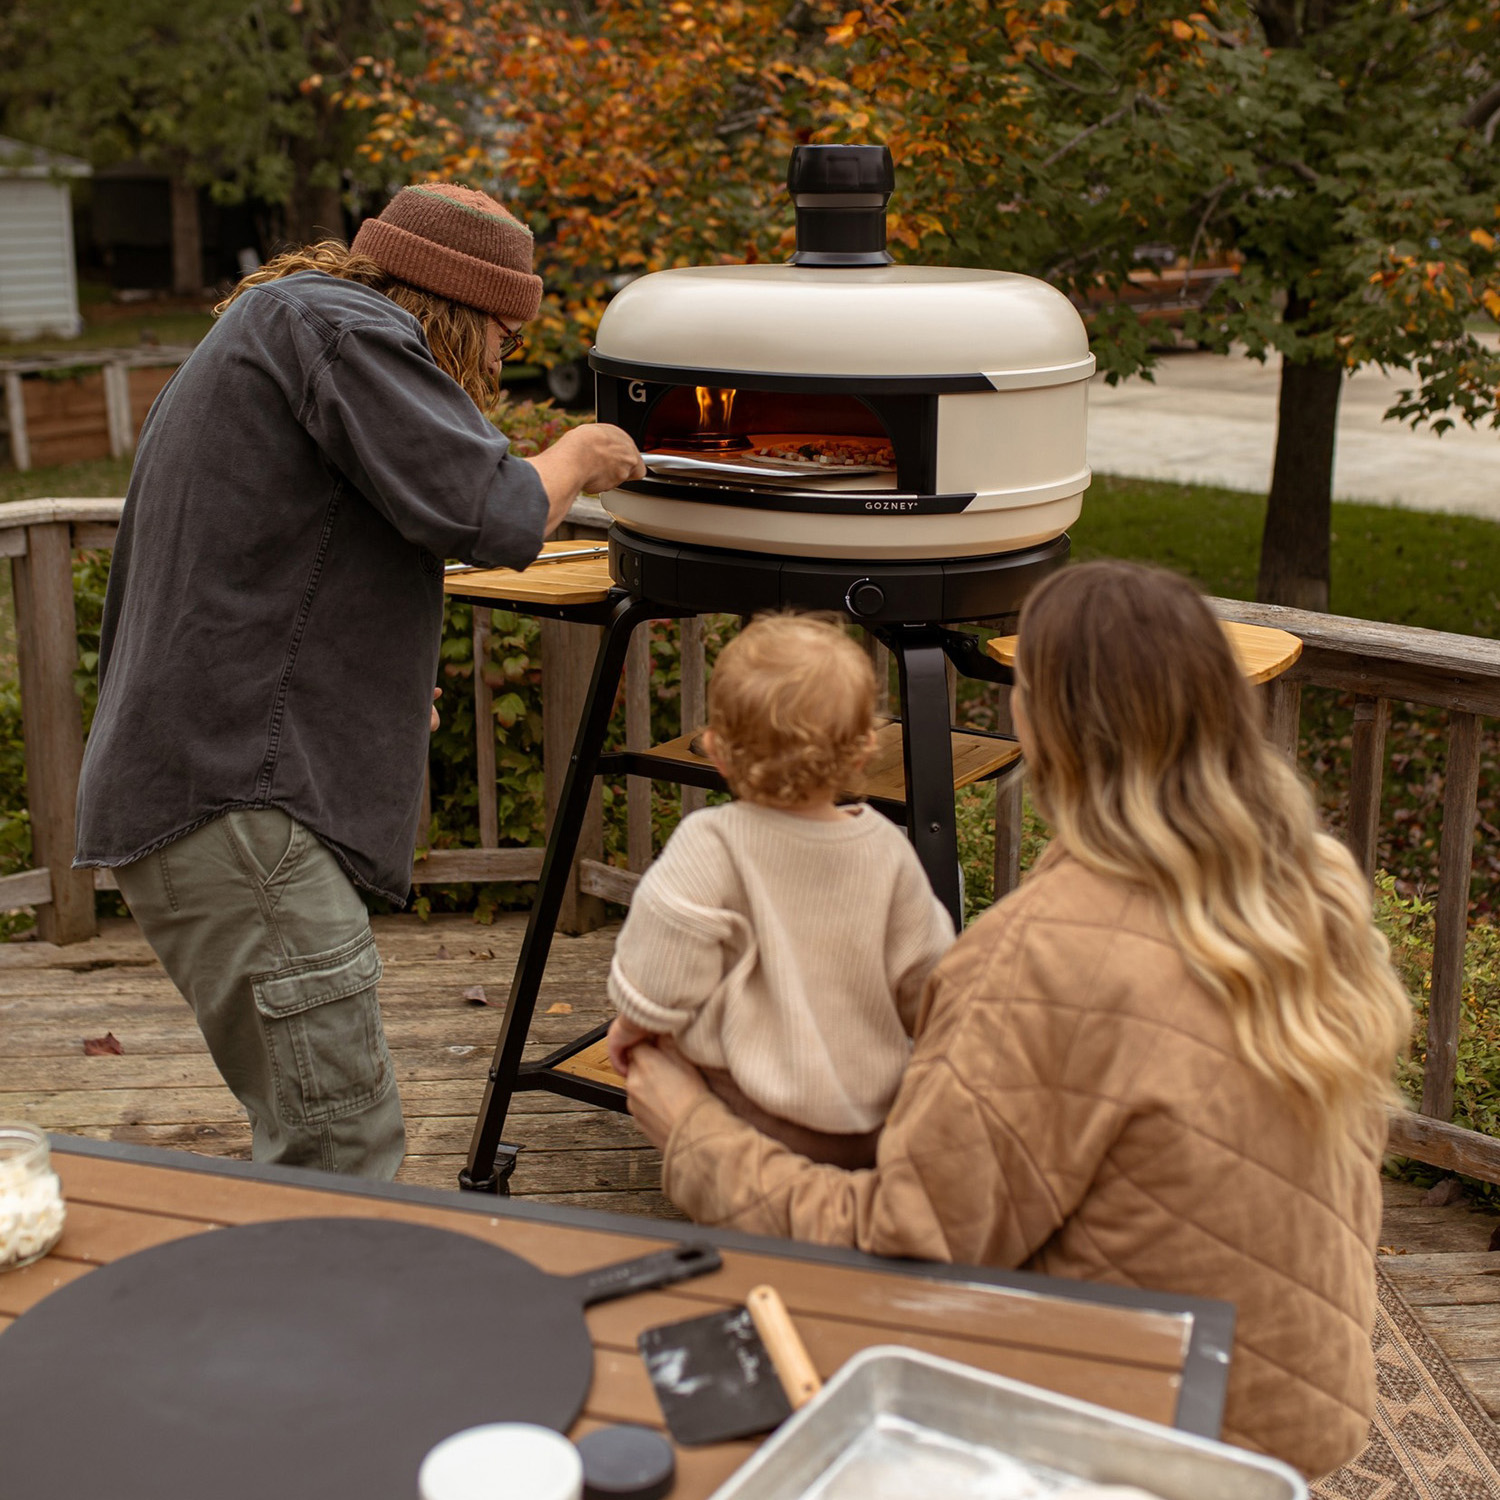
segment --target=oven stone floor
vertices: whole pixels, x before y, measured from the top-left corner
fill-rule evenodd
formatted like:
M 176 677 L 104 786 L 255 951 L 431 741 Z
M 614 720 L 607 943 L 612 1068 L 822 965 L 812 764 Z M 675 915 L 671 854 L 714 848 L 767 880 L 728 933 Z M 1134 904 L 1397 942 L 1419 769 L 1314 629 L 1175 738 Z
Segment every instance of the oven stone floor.
M 0 1119 L 26 1119 L 54 1131 L 231 1157 L 248 1157 L 249 1133 L 236 1102 L 221 1082 L 189 1013 L 132 922 L 107 921 L 96 940 L 64 948 L 33 941 L 0 945 Z M 375 931 L 385 965 L 382 1011 L 403 1098 L 410 1150 L 400 1179 L 456 1190 L 525 921 L 514 914 L 484 928 L 466 917 L 376 918 Z M 1385 1267 L 1488 1412 L 1500 1417 L 1500 1254 L 1488 1249 L 1500 1219 L 1459 1204 L 1427 1205 L 1421 1188 L 1388 1181 L 1382 1243 Z M 518 1095 L 505 1138 L 524 1146 L 513 1185 L 516 1196 L 654 1216 L 676 1216 L 659 1189 L 659 1158 L 628 1118 L 541 1094 Z M 539 1056 L 607 1018 L 604 983 L 615 928 L 555 941 L 527 1056 Z M 121 1052 L 85 1056 L 84 1040 L 114 1035 Z

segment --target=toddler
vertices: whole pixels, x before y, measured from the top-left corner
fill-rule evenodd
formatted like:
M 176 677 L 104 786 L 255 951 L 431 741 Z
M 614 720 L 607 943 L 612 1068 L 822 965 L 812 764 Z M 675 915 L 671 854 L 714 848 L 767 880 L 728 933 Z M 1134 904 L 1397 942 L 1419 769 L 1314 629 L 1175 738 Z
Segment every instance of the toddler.
M 624 1075 L 633 1045 L 668 1034 L 730 1108 L 805 1157 L 850 1168 L 868 1165 L 909 1054 L 920 995 L 928 974 L 955 937 L 951 918 L 935 897 L 904 831 L 866 805 L 838 806 L 835 796 L 864 765 L 874 746 L 875 679 L 867 657 L 839 625 L 814 616 L 782 614 L 758 618 L 723 649 L 709 684 L 709 722 L 702 745 L 738 800 L 686 817 L 639 885 L 618 940 L 608 983 L 619 1014 L 608 1033 L 611 1061 Z

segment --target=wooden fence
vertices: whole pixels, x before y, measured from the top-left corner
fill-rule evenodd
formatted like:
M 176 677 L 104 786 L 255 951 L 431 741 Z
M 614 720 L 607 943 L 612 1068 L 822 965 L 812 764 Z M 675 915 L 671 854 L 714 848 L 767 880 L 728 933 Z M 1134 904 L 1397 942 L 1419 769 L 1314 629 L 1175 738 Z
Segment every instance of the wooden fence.
M 77 350 L 22 359 L 0 358 L 0 383 L 4 389 L 3 420 L 12 462 L 17 470 L 126 455 L 134 450 L 137 428 L 156 396 L 192 351 L 191 346 L 126 349 Z
M 1500 642 L 1229 600 L 1213 600 L 1220 617 L 1289 630 L 1305 643 L 1299 662 L 1265 689 L 1270 736 L 1289 754 L 1295 755 L 1304 683 L 1356 695 L 1347 838 L 1367 874 L 1373 873 L 1388 729 L 1393 702 L 1446 709 L 1449 727 L 1426 1062 L 1420 1112 L 1392 1116 L 1391 1150 L 1438 1166 L 1500 1182 L 1500 1141 L 1451 1125 L 1472 857 L 1477 818 L 1480 718 L 1500 714 Z M 0 879 L 0 909 L 33 906 L 42 938 L 68 944 L 95 934 L 94 890 L 115 888 L 110 871 L 71 870 L 76 790 L 82 755 L 81 714 L 72 681 L 77 662 L 72 567 L 75 550 L 112 547 L 123 501 L 46 499 L 0 505 L 0 555 L 11 558 L 30 812 L 37 868 Z M 416 884 L 536 880 L 544 851 L 499 846 L 492 692 L 477 669 L 474 675 L 480 843 L 476 849 L 430 851 L 415 863 Z M 650 783 L 627 777 L 627 866 L 624 870 L 603 861 L 602 805 L 596 791 L 560 923 L 564 931 L 585 931 L 604 921 L 606 901 L 625 902 L 651 857 Z M 571 746 L 599 636 L 597 628 L 543 620 L 541 638 L 544 746 Z M 650 746 L 648 634 L 639 631 L 626 661 L 626 744 L 642 751 Z M 681 711 L 684 728 L 700 723 L 704 714 L 705 661 L 701 619 L 681 622 Z M 1020 840 L 1019 782 L 1014 780 L 996 800 L 996 895 L 1014 886 Z M 598 536 L 608 523 L 598 505 L 580 501 L 561 535 Z M 548 821 L 560 795 L 567 755 L 543 757 Z M 475 663 L 486 658 L 490 611 L 474 610 Z M 682 788 L 684 811 L 701 804 L 701 790 Z

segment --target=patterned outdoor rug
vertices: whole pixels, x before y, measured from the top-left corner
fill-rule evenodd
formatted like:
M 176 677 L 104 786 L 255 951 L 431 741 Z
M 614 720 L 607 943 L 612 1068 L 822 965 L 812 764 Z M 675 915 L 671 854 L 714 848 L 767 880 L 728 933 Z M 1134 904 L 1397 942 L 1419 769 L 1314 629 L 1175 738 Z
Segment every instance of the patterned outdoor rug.
M 1377 1369 L 1378 1397 L 1368 1445 L 1360 1456 L 1311 1488 L 1317 1500 L 1500 1500 L 1500 1433 L 1381 1269 L 1377 1259 L 1378 1305 L 1372 1339 Z

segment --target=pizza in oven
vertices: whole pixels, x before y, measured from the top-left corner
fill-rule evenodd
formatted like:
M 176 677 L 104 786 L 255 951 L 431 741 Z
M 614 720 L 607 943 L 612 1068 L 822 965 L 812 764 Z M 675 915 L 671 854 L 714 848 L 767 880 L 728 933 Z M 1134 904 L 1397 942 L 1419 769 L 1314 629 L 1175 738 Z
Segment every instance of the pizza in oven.
M 894 450 L 887 440 L 874 437 L 798 434 L 782 437 L 753 440 L 750 454 L 756 457 L 788 463 L 830 468 L 853 467 L 895 468 Z

